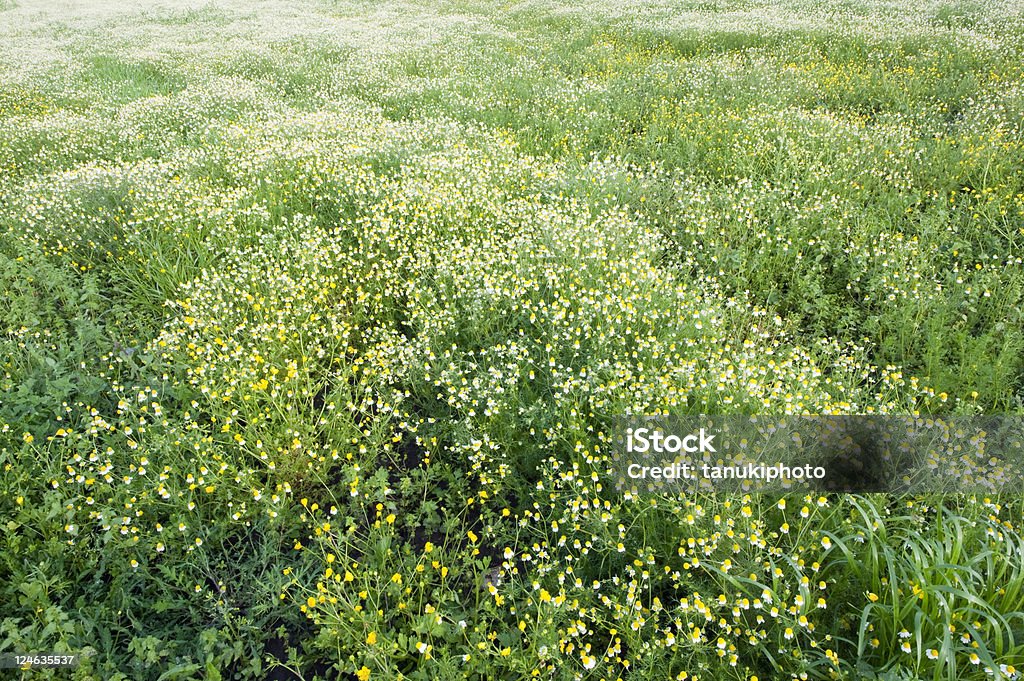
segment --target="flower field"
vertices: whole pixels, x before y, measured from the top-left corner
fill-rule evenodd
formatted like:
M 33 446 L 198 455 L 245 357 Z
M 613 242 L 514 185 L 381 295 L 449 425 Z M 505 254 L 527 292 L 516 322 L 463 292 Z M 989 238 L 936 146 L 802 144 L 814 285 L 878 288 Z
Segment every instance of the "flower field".
M 1024 666 L 1024 506 L 1018 489 L 985 495 L 622 493 L 610 483 L 620 418 L 672 414 L 1024 415 L 1024 2 L 984 0 L 709 0 L 306 0 L 82 2 L 0 1 L 0 661 L 17 653 L 77 653 L 74 669 L 3 670 L 14 678 L 129 680 L 244 679 L 694 679 L 1021 679 Z

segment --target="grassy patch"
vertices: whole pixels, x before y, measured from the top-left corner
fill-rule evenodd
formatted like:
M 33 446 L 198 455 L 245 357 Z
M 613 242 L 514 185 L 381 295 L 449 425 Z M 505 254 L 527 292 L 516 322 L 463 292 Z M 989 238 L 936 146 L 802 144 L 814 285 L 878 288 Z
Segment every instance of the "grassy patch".
M 636 414 L 1012 414 L 1024 409 L 1024 322 L 1021 26 L 1008 11 L 979 3 L 913 8 L 872 2 L 777 4 L 660 1 L 650 3 L 333 1 L 297 9 L 230 1 L 213 6 L 34 13 L 5 37 L 20 63 L 0 80 L 0 279 L 0 651 L 81 652 L 75 679 L 520 679 L 876 678 L 1015 679 L 1024 663 L 1021 499 L 995 488 L 988 496 L 625 494 L 614 487 L 617 423 Z M 56 68 L 47 55 L 66 44 L 74 65 Z

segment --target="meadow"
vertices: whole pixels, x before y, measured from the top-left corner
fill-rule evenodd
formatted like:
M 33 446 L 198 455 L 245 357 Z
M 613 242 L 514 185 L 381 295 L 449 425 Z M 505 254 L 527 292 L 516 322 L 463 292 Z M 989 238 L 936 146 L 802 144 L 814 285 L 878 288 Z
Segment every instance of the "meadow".
M 251 0 L 99 2 L 0 1 L 0 652 L 78 652 L 75 670 L 10 671 L 16 679 L 559 679 L 1018 679 L 1024 666 L 1024 508 L 1019 489 L 988 494 L 624 494 L 609 485 L 617 419 L 636 414 L 1024 415 L 1024 5 L 1018 0 L 791 0 Z

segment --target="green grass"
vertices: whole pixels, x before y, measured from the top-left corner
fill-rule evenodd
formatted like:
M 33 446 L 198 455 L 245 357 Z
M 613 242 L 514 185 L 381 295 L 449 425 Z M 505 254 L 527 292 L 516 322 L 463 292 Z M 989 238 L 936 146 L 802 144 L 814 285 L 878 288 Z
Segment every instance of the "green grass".
M 1022 174 L 1024 13 L 1018 3 L 950 3 L 917 9 L 871 2 L 656 2 L 644 4 L 351 1 L 247 4 L 226 0 L 199 7 L 71 9 L 61 15 L 0 2 L 0 164 L 0 652 L 82 652 L 77 671 L 21 671 L 18 678 L 203 679 L 551 679 L 1018 678 L 1024 663 L 1024 506 L 1013 488 L 983 496 L 626 494 L 614 488 L 617 423 L 630 414 L 828 414 L 1021 415 L 1024 408 L 1024 178 Z

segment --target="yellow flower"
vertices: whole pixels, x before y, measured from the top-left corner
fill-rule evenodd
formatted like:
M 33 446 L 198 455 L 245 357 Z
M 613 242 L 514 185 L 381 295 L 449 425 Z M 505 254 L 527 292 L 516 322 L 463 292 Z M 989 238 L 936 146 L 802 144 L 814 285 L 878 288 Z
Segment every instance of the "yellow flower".
M 370 632 L 366 639 L 366 643 L 370 645 L 374 645 L 377 640 L 377 636 L 376 632 Z
M 307 598 L 307 604 L 309 608 L 315 608 L 317 604 L 317 601 L 315 597 L 311 596 Z
M 478 541 L 478 536 L 471 530 L 467 532 L 467 537 L 468 537 L 470 541 L 474 543 Z
M 368 681 L 371 674 L 371 670 L 365 666 L 364 666 L 356 672 L 357 678 L 361 681 Z

